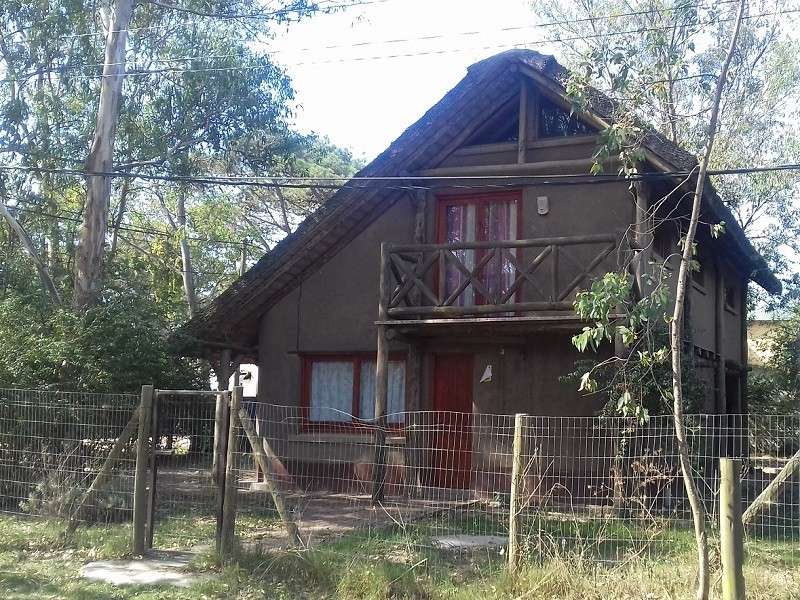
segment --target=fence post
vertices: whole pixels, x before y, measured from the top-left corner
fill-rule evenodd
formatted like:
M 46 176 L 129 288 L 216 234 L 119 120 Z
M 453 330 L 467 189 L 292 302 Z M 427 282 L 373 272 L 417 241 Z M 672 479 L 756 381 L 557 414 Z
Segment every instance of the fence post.
M 229 426 L 227 438 L 227 448 L 225 464 L 224 491 L 224 497 L 222 507 L 221 529 L 218 536 L 218 549 L 223 556 L 229 556 L 232 550 L 234 541 L 237 492 L 237 484 L 235 458 L 236 457 L 238 412 L 241 406 L 243 394 L 243 386 L 235 386 L 231 395 L 229 415 Z
M 744 560 L 741 485 L 740 477 L 741 459 L 720 458 L 720 540 L 722 571 L 722 587 L 724 600 L 745 600 L 745 584 L 742 569 Z
M 134 489 L 132 547 L 132 552 L 135 556 L 144 554 L 145 548 L 145 530 L 147 507 L 146 481 L 149 456 L 149 444 L 151 416 L 154 394 L 154 388 L 151 384 L 142 386 L 139 413 L 139 427 L 137 441 L 136 465 Z
M 512 473 L 510 496 L 510 509 L 508 567 L 510 572 L 515 573 L 519 568 L 524 547 L 522 530 L 523 526 L 523 510 L 525 502 L 525 474 L 526 460 L 528 453 L 528 447 L 527 415 L 523 413 L 516 413 L 513 444 Z

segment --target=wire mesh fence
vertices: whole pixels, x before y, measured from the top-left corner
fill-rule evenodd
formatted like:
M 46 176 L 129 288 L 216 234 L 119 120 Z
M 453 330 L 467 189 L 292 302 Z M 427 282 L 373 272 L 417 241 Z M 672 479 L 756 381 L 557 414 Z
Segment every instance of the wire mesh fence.
M 526 416 L 517 453 L 519 470 L 513 498 L 515 439 L 520 427 L 514 416 L 420 411 L 389 416 L 385 450 L 376 449 L 373 423 L 356 421 L 311 422 L 302 409 L 245 402 L 245 412 L 255 427 L 259 444 L 267 456 L 266 471 L 257 467 L 251 445 L 240 430 L 232 441 L 237 490 L 236 534 L 245 547 L 286 547 L 288 538 L 275 506 L 273 492 L 281 494 L 305 544 L 313 545 L 354 531 L 399 530 L 422 546 L 457 544 L 478 535 L 485 543 L 503 545 L 508 539 L 512 515 L 519 514 L 525 546 L 534 556 L 568 552 L 595 560 L 615 562 L 636 556 L 669 558 L 677 549 L 692 546 L 691 522 L 671 417 L 652 417 L 646 425 L 624 418 Z M 138 395 L 84 394 L 0 389 L 0 511 L 51 518 L 70 518 L 139 404 Z M 695 415 L 686 418 L 691 462 L 708 515 L 709 531 L 715 535 L 719 498 L 719 457 L 743 457 L 742 495 L 749 552 L 774 554 L 800 560 L 800 415 L 765 416 Z M 149 486 L 153 516 L 153 547 L 184 548 L 214 544 L 221 490 L 213 459 L 214 439 L 220 430 L 213 397 L 165 396 L 159 398 L 157 426 L 147 444 L 151 451 Z M 90 523 L 131 523 L 137 435 L 123 445 L 112 475 L 81 518 Z
M 311 423 L 301 409 L 259 404 L 248 408 L 263 444 L 270 452 L 269 473 L 284 494 L 304 540 L 310 545 L 348 531 L 400 528 L 420 544 L 464 543 L 465 536 L 481 536 L 486 543 L 505 544 L 511 527 L 515 416 L 434 412 L 406 413 L 390 416 L 384 454 L 377 453 L 371 424 L 359 421 Z M 645 425 L 625 418 L 527 416 L 524 421 L 521 487 L 517 492 L 526 547 L 535 556 L 566 552 L 614 563 L 634 556 L 665 557 L 693 543 L 691 516 L 680 468 L 673 421 L 669 416 L 652 417 Z M 749 550 L 760 548 L 800 557 L 800 416 L 785 416 L 691 415 L 686 420 L 690 459 L 706 511 L 712 540 L 716 536 L 719 502 L 719 458 L 742 457 L 742 506 L 751 506 L 782 470 L 791 472 L 766 503 L 761 503 L 747 525 Z M 256 468 L 246 442 L 238 440 L 239 497 L 244 500 L 237 517 L 237 533 L 244 544 L 281 546 L 287 540 L 272 506 L 264 473 Z M 382 501 L 375 507 L 376 457 L 385 456 Z M 259 519 L 250 517 L 257 506 Z
M 131 418 L 139 400 L 138 395 L 122 394 L 100 394 L 8 389 L 0 389 L 0 511 L 53 518 L 67 518 L 72 515 L 106 459 L 113 445 Z M 135 463 L 135 438 L 123 447 L 116 471 L 84 514 L 86 520 L 105 523 L 121 523 L 131 521 L 133 477 Z

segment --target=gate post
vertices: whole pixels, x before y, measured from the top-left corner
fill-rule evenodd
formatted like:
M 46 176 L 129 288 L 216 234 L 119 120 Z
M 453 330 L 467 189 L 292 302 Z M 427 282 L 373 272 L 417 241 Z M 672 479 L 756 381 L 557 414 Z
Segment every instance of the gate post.
M 146 481 L 149 456 L 149 443 L 151 415 L 154 396 L 154 387 L 150 385 L 143 385 L 141 392 L 141 399 L 139 411 L 139 427 L 137 441 L 137 449 L 134 491 L 132 544 L 132 552 L 135 556 L 144 554 L 146 534 L 145 530 L 147 509 Z
M 218 549 L 223 556 L 229 555 L 233 548 L 235 528 L 235 522 L 237 498 L 237 484 L 235 459 L 237 442 L 238 414 L 241 407 L 243 395 L 243 386 L 235 386 L 230 399 L 229 424 L 224 470 L 225 474 L 224 481 L 224 490 L 220 526 L 217 532 L 217 541 Z

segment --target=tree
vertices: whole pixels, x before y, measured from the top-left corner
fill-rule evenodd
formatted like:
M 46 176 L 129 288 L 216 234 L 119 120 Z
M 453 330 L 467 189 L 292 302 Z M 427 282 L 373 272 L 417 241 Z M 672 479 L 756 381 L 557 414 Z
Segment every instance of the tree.
M 609 51 L 609 46 L 602 42 L 597 50 L 588 52 L 581 75 L 573 80 L 569 87 L 576 105 L 580 108 L 590 92 L 589 83 L 596 76 L 608 78 L 619 103 L 620 110 L 612 126 L 599 136 L 603 143 L 595 154 L 598 160 L 593 172 L 600 170 L 601 160 L 613 153 L 619 153 L 622 163 L 621 171 L 627 174 L 635 173 L 642 156 L 640 148 L 646 129 L 639 120 L 646 112 L 645 101 L 662 112 L 662 126 L 677 139 L 678 133 L 675 87 L 678 74 L 687 72 L 683 70 L 685 50 L 695 51 L 691 39 L 695 13 L 689 12 L 688 20 L 683 18 L 684 8 L 680 8 L 681 19 L 671 29 L 659 30 L 655 40 L 645 33 L 645 56 L 656 57 L 650 61 L 636 55 L 638 50 L 635 44 L 623 50 Z M 698 555 L 698 578 L 697 597 L 702 600 L 708 597 L 710 580 L 705 511 L 692 470 L 684 422 L 682 353 L 683 337 L 683 320 L 688 276 L 694 265 L 695 237 L 698 225 L 702 200 L 718 127 L 718 120 L 724 92 L 728 86 L 728 74 L 739 44 L 739 34 L 746 7 L 745 0 L 741 0 L 730 31 L 728 48 L 723 54 L 710 102 L 697 104 L 701 114 L 709 114 L 702 138 L 704 149 L 694 176 L 695 185 L 691 203 L 691 211 L 683 239 L 672 315 L 668 318 L 669 336 L 669 351 L 672 373 L 671 391 L 664 397 L 672 399 L 672 411 L 681 469 L 687 496 L 692 511 Z M 595 319 L 595 327 L 587 327 L 573 341 L 578 348 L 585 348 L 589 342 L 596 345 L 604 336 L 608 339 L 619 336 L 628 347 L 637 339 L 639 326 L 647 323 L 650 319 L 630 319 L 632 327 L 627 324 L 611 324 L 607 316 L 620 294 L 606 293 L 600 288 L 588 314 L 581 305 L 586 295 L 576 300 L 576 312 Z M 641 65 L 639 75 L 654 65 L 663 72 L 663 79 L 639 81 L 636 77 L 636 65 Z M 624 410 L 627 404 L 636 404 L 628 389 L 622 391 L 619 406 Z M 582 379 L 582 389 L 591 389 L 595 384 L 590 370 Z M 634 363 L 655 359 L 656 353 L 645 355 L 640 353 Z M 652 15 L 652 4 L 646 10 L 630 12 Z M 634 307 L 639 307 L 645 299 L 641 299 Z M 619 292 L 619 285 L 610 288 Z
M 633 133 L 635 117 L 653 125 L 662 134 L 695 154 L 703 154 L 706 136 L 705 130 L 716 77 L 727 50 L 711 40 L 725 40 L 735 17 L 728 7 L 710 5 L 693 0 L 612 0 L 607 2 L 547 0 L 536 5 L 544 20 L 554 23 L 553 34 L 561 43 L 567 64 L 584 73 L 582 79 L 609 93 L 624 108 L 617 116 L 623 130 Z M 800 162 L 800 144 L 790 130 L 800 116 L 800 45 L 786 32 L 790 25 L 785 15 L 797 8 L 796 2 L 778 3 L 767 0 L 756 0 L 750 4 L 732 60 L 727 93 L 723 96 L 718 127 L 718 140 L 709 159 L 709 170 L 739 169 L 745 167 Z M 791 257 L 798 255 L 800 240 L 800 211 L 793 201 L 800 176 L 797 171 L 787 170 L 711 178 L 749 238 L 783 278 L 787 288 L 793 289 Z M 629 141 L 631 150 L 637 147 L 636 134 Z

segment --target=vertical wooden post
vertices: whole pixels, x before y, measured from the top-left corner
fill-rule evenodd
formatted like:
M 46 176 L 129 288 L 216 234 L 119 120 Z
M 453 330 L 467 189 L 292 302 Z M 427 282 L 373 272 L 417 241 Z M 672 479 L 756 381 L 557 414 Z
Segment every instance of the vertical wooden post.
M 739 301 L 740 343 L 741 351 L 741 362 L 739 394 L 738 412 L 743 415 L 747 415 L 749 411 L 747 400 L 748 396 L 748 374 L 750 369 L 749 364 L 748 329 L 747 311 L 748 301 L 748 282 L 746 277 L 742 283 Z M 744 449 L 747 450 L 747 444 L 744 444 Z M 746 418 L 742 422 L 747 423 Z M 800 336 L 800 330 L 797 335 Z
M 225 493 L 226 459 L 229 440 L 228 436 L 229 426 L 231 419 L 229 404 L 231 400 L 231 393 L 223 391 L 216 396 L 215 417 L 215 437 L 212 462 L 212 479 L 216 484 L 216 519 L 217 545 L 219 546 L 219 536 L 222 529 L 224 498 Z
M 526 81 L 522 80 L 520 84 L 519 120 L 518 139 L 518 165 L 527 162 L 527 149 L 530 131 L 529 126 L 528 86 Z
M 386 441 L 388 390 L 388 368 L 389 356 L 387 332 L 387 324 L 378 325 L 377 342 L 375 409 L 374 411 L 375 423 L 374 443 L 375 451 L 373 478 L 372 501 L 373 506 L 383 502 L 384 494 L 386 467 Z M 378 313 L 378 320 L 383 323 L 387 322 L 391 287 L 390 244 L 383 242 L 381 247 L 380 294 Z
M 221 524 L 217 537 L 218 549 L 223 556 L 229 556 L 233 548 L 235 537 L 235 524 L 237 497 L 236 456 L 236 439 L 238 412 L 242 405 L 243 391 L 242 386 L 235 386 L 230 399 L 228 440 L 225 464 L 225 481 Z
M 157 445 L 159 441 L 160 433 L 160 403 L 161 395 L 160 391 L 154 391 L 151 413 L 149 463 L 148 490 L 145 546 L 145 550 L 152 549 L 154 536 L 155 520 L 155 506 L 157 494 Z
M 510 572 L 515 573 L 519 569 L 524 547 L 523 524 L 523 510 L 525 503 L 525 472 L 527 464 L 528 447 L 527 415 L 519 412 L 515 417 L 515 423 L 513 444 L 512 473 L 510 496 L 510 512 L 508 565 Z
M 635 271 L 638 287 L 642 296 L 647 295 L 650 290 L 647 281 L 651 271 L 652 247 L 653 243 L 652 220 L 648 213 L 648 208 L 650 193 L 650 186 L 645 182 L 634 183 L 635 199 L 635 237 L 638 250 L 638 258 Z
M 745 583 L 742 569 L 744 562 L 741 483 L 740 478 L 741 460 L 737 459 L 721 458 L 720 463 L 721 486 L 720 491 L 720 548 L 722 568 L 722 587 L 724 600 L 745 600 Z
M 720 414 L 727 414 L 726 406 L 725 337 L 724 289 L 723 266 L 722 260 L 716 258 L 714 262 L 715 271 L 715 352 L 717 356 L 715 363 L 715 413 Z
M 225 454 L 226 445 L 224 441 L 227 430 L 228 418 L 227 414 L 228 406 L 228 398 L 218 396 L 215 413 L 214 440 L 213 444 L 211 476 L 215 483 L 221 486 L 221 480 L 225 468 L 220 466 Z M 217 387 L 219 391 L 228 390 L 231 371 L 232 351 L 226 348 L 220 354 L 219 367 L 216 373 L 218 378 Z
M 132 555 L 143 555 L 145 550 L 147 505 L 146 484 L 149 454 L 149 439 L 151 416 L 154 394 L 154 389 L 152 385 L 142 385 L 139 413 L 139 427 L 137 439 L 137 451 L 134 490 L 132 548 Z

